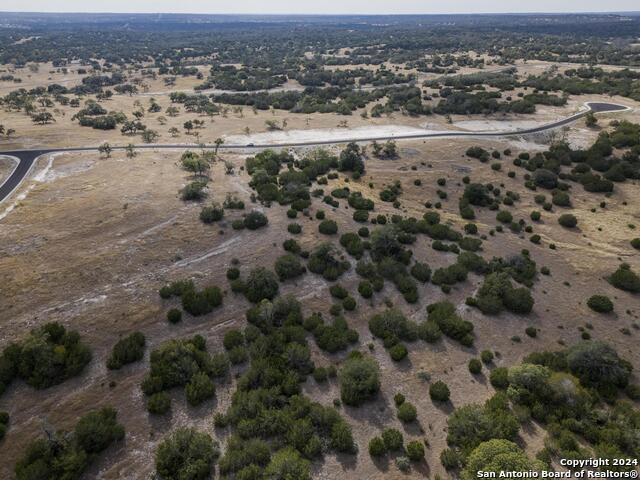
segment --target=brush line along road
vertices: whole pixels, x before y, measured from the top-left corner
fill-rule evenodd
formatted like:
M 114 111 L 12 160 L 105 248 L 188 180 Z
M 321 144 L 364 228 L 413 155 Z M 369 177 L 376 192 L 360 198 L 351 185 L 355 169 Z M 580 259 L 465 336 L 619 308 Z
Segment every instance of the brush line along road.
M 464 137 L 496 137 L 515 136 L 538 133 L 567 125 L 586 115 L 590 112 L 597 113 L 619 112 L 630 109 L 625 106 L 611 103 L 595 102 L 585 103 L 588 109 L 560 120 L 535 127 L 525 129 L 506 131 L 486 131 L 482 132 L 450 131 L 405 134 L 336 140 L 308 141 L 268 144 L 225 144 L 219 148 L 227 150 L 277 148 L 316 146 L 357 142 L 437 138 Z M 18 161 L 18 165 L 0 187 L 0 203 L 9 197 L 17 188 L 28 174 L 38 157 L 52 153 L 90 151 L 96 151 L 99 147 L 68 147 L 60 148 L 20 150 L 0 152 L 0 156 L 14 157 Z M 179 144 L 149 144 L 135 146 L 136 149 L 184 149 L 197 147 L 199 145 Z M 113 146 L 112 150 L 123 150 L 127 147 Z M 207 148 L 216 148 L 212 145 L 206 145 Z

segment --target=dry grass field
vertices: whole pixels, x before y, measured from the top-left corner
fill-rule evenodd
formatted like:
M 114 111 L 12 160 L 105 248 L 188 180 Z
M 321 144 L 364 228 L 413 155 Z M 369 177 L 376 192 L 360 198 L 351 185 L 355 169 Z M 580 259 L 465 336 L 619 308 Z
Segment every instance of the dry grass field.
M 126 440 L 97 459 L 84 476 L 108 480 L 153 478 L 155 449 L 166 433 L 179 426 L 193 425 L 223 443 L 231 431 L 213 428 L 213 413 L 226 411 L 242 368 L 234 365 L 229 381 L 217 385 L 216 397 L 197 407 L 189 406 L 181 389 L 171 392 L 173 407 L 169 416 L 147 414 L 140 383 L 148 371 L 149 352 L 168 339 L 204 335 L 210 352 L 222 351 L 223 333 L 246 325 L 245 311 L 251 306 L 243 295 L 232 292 L 225 274 L 236 258 L 243 276 L 256 266 L 272 268 L 288 235 L 287 205 L 254 203 L 244 160 L 256 152 L 222 149 L 211 167 L 206 201 L 182 202 L 178 192 L 193 178 L 180 167 L 181 150 L 140 150 L 133 159 L 120 150 L 107 157 L 96 152 L 43 155 L 18 190 L 0 206 L 0 346 L 24 337 L 29 330 L 54 320 L 79 332 L 93 352 L 93 360 L 80 375 L 48 389 L 38 391 L 17 380 L 0 398 L 0 410 L 9 411 L 12 425 L 0 447 L 0 478 L 12 478 L 15 461 L 46 425 L 70 430 L 80 416 L 100 405 L 113 405 L 126 429 Z M 602 197 L 575 186 L 570 193 L 578 228 L 564 229 L 556 220 L 566 210 L 558 206 L 533 225 L 542 242 L 535 246 L 526 233 L 496 232 L 496 212 L 477 208 L 478 235 L 487 235 L 480 252 L 484 258 L 507 257 L 528 248 L 538 267 L 547 267 L 551 275 L 539 275 L 531 291 L 536 305 L 528 317 L 507 313 L 488 317 L 464 303 L 481 286 L 483 277 L 473 274 L 446 294 L 432 283 L 419 284 L 420 301 L 409 305 L 390 282 L 368 301 L 356 293 L 360 279 L 352 267 L 339 281 L 357 299 L 358 309 L 344 313 L 349 325 L 359 333 L 358 350 L 369 351 L 381 367 L 381 394 L 364 408 L 340 407 L 340 412 L 351 426 L 360 451 L 354 456 L 330 454 L 312 466 L 312 478 L 447 478 L 439 454 L 446 446 L 447 416 L 459 406 L 488 399 L 495 392 L 486 374 L 470 375 L 467 362 L 487 348 L 499 353 L 494 366 L 512 366 L 532 352 L 574 344 L 587 328 L 592 337 L 611 343 L 636 369 L 640 368 L 640 304 L 636 295 L 616 289 L 605 280 L 623 261 L 640 272 L 640 257 L 628 242 L 639 235 L 629 225 L 640 225 L 640 190 L 635 179 L 617 185 L 605 208 L 598 208 Z M 600 116 L 599 126 L 589 129 L 583 120 L 557 131 L 522 137 L 479 139 L 438 139 L 398 141 L 399 157 L 385 160 L 366 155 L 364 176 L 355 180 L 342 173 L 323 187 L 326 193 L 343 186 L 375 201 L 374 213 L 422 218 L 426 202 L 436 202 L 439 188 L 448 192 L 440 212 L 443 221 L 461 232 L 467 222 L 459 216 L 458 199 L 464 191 L 463 176 L 519 194 L 521 199 L 511 210 L 515 218 L 529 220 L 536 193 L 524 187 L 524 170 L 511 165 L 518 153 L 545 151 L 553 141 L 563 138 L 574 148 L 590 146 L 613 118 L 640 123 L 640 105 L 625 97 L 571 96 L 564 107 L 539 106 L 533 115 L 450 116 L 412 117 L 400 114 L 364 119 L 360 110 L 347 117 L 335 114 L 294 114 L 279 110 L 254 112 L 249 108 L 209 117 L 184 112 L 168 117 L 169 91 L 192 89 L 200 80 L 178 77 L 176 86 L 166 87 L 161 79 L 145 79 L 145 91 L 133 96 L 118 95 L 101 103 L 108 111 L 131 112 L 155 99 L 163 111 L 146 114 L 142 121 L 161 135 L 157 143 L 211 143 L 217 138 L 248 142 L 252 133 L 273 143 L 284 135 L 295 141 L 312 133 L 319 140 L 330 140 L 344 128 L 375 127 L 382 133 L 405 128 L 436 130 L 475 130 L 506 129 L 558 120 L 578 111 L 585 101 L 609 101 L 631 106 L 631 111 Z M 467 348 L 446 338 L 435 344 L 411 342 L 407 359 L 396 363 L 369 331 L 368 318 L 393 303 L 410 319 L 425 321 L 427 305 L 445 299 L 454 303 L 459 314 L 475 326 L 475 345 Z M 13 136 L 0 138 L 0 151 L 24 148 L 141 144 L 140 137 L 82 127 L 72 120 L 75 108 L 59 106 L 52 124 L 37 126 L 22 112 L 0 112 L 0 122 L 17 130 Z M 353 211 L 343 199 L 335 209 L 316 198 L 306 214 L 297 216 L 303 232 L 295 237 L 305 251 L 363 226 L 352 219 Z M 158 291 L 164 284 L 191 277 L 198 286 L 219 285 L 224 292 L 223 306 L 202 317 L 186 316 L 180 324 L 169 324 L 165 314 L 177 301 L 160 299 Z M 374 461 L 367 452 L 368 441 L 389 425 L 402 430 L 406 440 L 426 440 L 426 461 L 403 474 L 392 461 Z M 332 302 L 327 281 L 309 271 L 303 276 L 280 284 L 280 294 L 292 293 L 303 305 L 304 315 L 327 310 Z M 116 340 L 135 331 L 143 332 L 147 340 L 145 359 L 113 372 L 104 364 Z M 80 76 L 72 70 L 64 75 L 45 63 L 37 71 L 15 70 L 23 84 L 0 83 L 0 96 L 19 87 L 78 84 Z M 246 202 L 245 212 L 227 210 L 223 221 L 208 226 L 198 219 L 202 205 L 225 200 L 230 194 Z M 421 234 L 412 248 L 416 260 L 428 263 L 433 270 L 454 263 L 457 255 L 433 250 L 430 238 Z M 328 406 L 341 395 L 337 379 L 319 385 L 310 375 L 301 388 L 312 399 Z M 478 145 L 489 151 L 511 149 L 511 157 L 502 156 L 500 172 L 464 154 L 469 147 Z M 231 222 L 254 208 L 268 215 L 269 225 L 256 231 L 231 229 Z M 519 442 L 531 457 L 543 447 L 544 429 L 534 422 L 521 432 Z M 397 420 L 392 397 L 401 391 L 418 409 L 418 421 L 407 425 Z M 429 399 L 428 384 L 418 372 L 448 383 L 452 401 L 443 407 Z M 585 301 L 595 293 L 606 295 L 615 302 L 615 313 L 601 315 L 588 308 Z M 348 353 L 328 354 L 309 341 L 315 365 L 341 365 Z M 402 184 L 399 209 L 379 200 L 379 191 L 398 180 Z M 340 226 L 338 236 L 328 237 L 318 232 L 317 210 L 322 210 Z M 553 66 L 548 62 L 517 62 L 519 74 L 538 73 Z M 197 136 L 183 131 L 185 120 L 205 120 Z M 0 183 L 13 168 L 14 162 L 0 158 Z M 265 121 L 286 122 L 284 130 L 268 133 Z M 303 158 L 312 148 L 290 149 L 295 158 Z M 535 339 L 524 334 L 527 326 L 538 329 Z M 344 145 L 326 147 L 338 155 Z M 224 172 L 229 163 L 235 167 L 232 175 Z M 168 133 L 172 126 L 180 131 L 176 137 Z M 446 188 L 436 184 L 446 178 Z

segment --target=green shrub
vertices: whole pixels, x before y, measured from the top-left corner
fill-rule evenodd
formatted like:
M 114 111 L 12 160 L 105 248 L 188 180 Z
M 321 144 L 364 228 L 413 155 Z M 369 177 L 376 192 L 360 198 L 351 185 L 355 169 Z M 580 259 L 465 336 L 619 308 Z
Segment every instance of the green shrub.
M 469 272 L 462 265 L 455 263 L 447 267 L 436 269 L 432 277 L 432 282 L 436 285 L 440 286 L 453 285 L 456 283 L 465 281 Z
M 333 220 L 325 219 L 319 225 L 318 229 L 320 233 L 327 235 L 333 235 L 337 233 L 338 229 L 337 223 Z
M 489 152 L 484 149 L 478 146 L 474 146 L 467 149 L 466 154 L 467 156 L 480 160 L 484 162 L 488 161 L 489 157 Z
M 379 372 L 378 365 L 372 357 L 363 357 L 361 358 L 353 357 L 345 361 L 339 373 L 341 394 L 341 398 L 344 403 L 351 406 L 359 406 L 376 395 L 380 387 Z
M 479 359 L 474 358 L 469 361 L 468 366 L 469 372 L 475 375 L 476 375 L 480 373 L 482 369 L 482 364 Z
M 631 368 L 630 364 L 620 359 L 614 348 L 603 342 L 597 341 L 584 341 L 574 345 L 568 349 L 566 358 L 569 371 L 578 378 L 584 385 L 592 386 L 605 391 L 612 387 L 624 388 L 628 383 Z
M 182 427 L 173 432 L 161 442 L 156 451 L 155 462 L 158 477 L 165 479 L 184 479 L 187 471 L 189 480 L 204 480 L 210 477 L 214 463 L 220 455 L 219 449 L 208 434 L 189 428 Z
M 562 226 L 566 228 L 573 228 L 577 226 L 578 222 L 577 218 L 574 215 L 570 214 L 562 214 L 558 219 L 558 223 Z
M 397 343 L 392 346 L 389 350 L 390 357 L 395 361 L 400 361 L 404 359 L 408 355 L 408 351 L 405 345 L 401 343 Z
M 477 471 L 491 472 L 496 475 L 508 470 L 513 471 L 524 472 L 545 470 L 544 465 L 539 460 L 532 461 L 527 456 L 516 444 L 510 441 L 502 439 L 492 439 L 482 443 L 470 454 L 461 478 L 466 480 L 476 478 Z
M 509 386 L 508 375 L 508 369 L 503 367 L 499 367 L 492 370 L 490 374 L 490 382 L 494 388 L 499 389 L 505 389 Z
M 302 457 L 298 451 L 290 447 L 286 447 L 276 452 L 272 457 L 264 472 L 264 478 L 282 479 L 289 478 L 310 479 L 310 462 Z M 250 474 L 255 476 L 261 469 L 254 465 L 257 471 Z
M 640 250 L 640 238 L 635 238 L 631 240 L 630 243 L 633 248 L 637 250 Z
M 380 437 L 375 437 L 370 440 L 368 445 L 368 449 L 369 453 L 372 457 L 380 457 L 386 454 L 387 449 L 384 440 Z
M 366 210 L 356 210 L 353 214 L 353 220 L 360 223 L 367 222 L 369 218 L 369 212 Z
M 414 405 L 408 402 L 403 402 L 398 408 L 397 415 L 399 420 L 405 423 L 409 423 L 415 421 L 417 417 L 417 411 Z
M 609 313 L 613 311 L 614 307 L 613 303 L 607 296 L 601 295 L 593 295 L 588 299 L 587 304 L 591 309 L 599 313 Z
M 363 298 L 371 298 L 373 294 L 373 289 L 372 285 L 369 281 L 365 280 L 363 280 L 359 283 L 358 287 L 358 291 Z
M 294 235 L 300 234 L 302 232 L 302 228 L 299 224 L 295 223 L 292 223 L 288 225 L 287 230 L 290 233 Z
M 233 230 L 243 230 L 245 227 L 244 219 L 235 219 L 237 220 L 233 220 L 231 224 Z
M 442 451 L 440 456 L 440 460 L 443 466 L 447 470 L 453 470 L 457 469 L 460 465 L 461 461 L 460 454 L 453 449 L 447 448 Z
M 285 251 L 295 254 L 297 254 L 301 253 L 301 248 L 297 241 L 294 239 L 288 239 L 283 242 L 283 247 Z
M 190 405 L 196 406 L 208 399 L 213 397 L 215 393 L 215 386 L 207 374 L 202 372 L 194 374 L 185 388 L 186 398 Z
M 239 346 L 244 346 L 245 342 L 244 336 L 241 331 L 236 329 L 232 329 L 225 333 L 223 340 L 223 344 L 224 348 L 228 351 Z
M 356 258 L 360 258 L 365 251 L 364 244 L 359 236 L 355 233 L 347 233 L 342 235 L 340 239 L 340 243 L 347 251 L 350 255 Z
M 79 375 L 90 361 L 92 356 L 88 347 L 81 342 L 80 335 L 75 331 L 67 331 L 63 326 L 56 322 L 52 322 L 32 330 L 28 336 L 18 343 L 11 343 L 5 347 L 0 358 L 0 395 L 15 377 L 19 377 L 31 386 L 40 389 L 59 384 L 70 378 Z
M 400 340 L 413 341 L 417 340 L 417 325 L 413 322 L 407 319 L 401 311 L 396 308 L 392 308 L 379 313 L 373 316 L 369 321 L 369 329 L 374 336 L 384 340 L 392 337 Z
M 182 201 L 198 201 L 203 199 L 206 195 L 205 191 L 206 183 L 201 181 L 195 181 L 188 184 L 180 191 Z
M 478 308 L 485 314 L 490 315 L 498 314 L 505 308 L 514 313 L 521 314 L 526 314 L 532 311 L 534 300 L 529 290 L 525 288 L 514 288 L 510 281 L 509 274 L 505 272 L 496 272 L 486 276 L 484 282 L 478 291 L 477 296 L 471 300 L 469 304 Z
M 492 351 L 488 350 L 483 350 L 480 355 L 482 362 L 487 365 L 492 363 L 494 358 L 494 355 Z
M 171 308 L 167 313 L 167 320 L 171 323 L 176 324 L 174 323 L 179 323 L 182 319 L 182 311 L 176 308 Z
M 342 304 L 343 308 L 347 311 L 352 311 L 356 309 L 357 305 L 356 301 L 353 297 L 349 296 L 347 296 L 342 302 Z
M 515 440 L 518 434 L 520 423 L 509 407 L 509 399 L 505 393 L 497 393 L 483 404 L 469 404 L 455 409 L 447 421 L 447 443 L 461 453 L 461 460 L 481 443 L 489 438 L 500 438 Z
M 534 327 L 530 326 L 525 329 L 525 333 L 528 334 L 526 335 L 532 338 L 536 338 L 537 336 L 537 329 Z
M 165 414 L 170 410 L 171 406 L 171 400 L 169 394 L 166 392 L 159 392 L 150 396 L 147 400 L 147 409 L 149 413 L 156 414 Z
M 471 252 L 475 252 L 481 249 L 482 240 L 474 238 L 468 237 L 463 237 L 458 243 L 461 249 Z
M 336 298 L 341 300 L 347 298 L 348 294 L 348 292 L 342 285 L 338 284 L 333 284 L 329 289 L 331 295 Z
M 280 281 L 283 282 L 287 280 L 301 276 L 306 272 L 306 267 L 302 265 L 298 258 L 292 254 L 289 253 L 279 257 L 276 261 L 274 269 Z
M 124 437 L 124 429 L 116 420 L 116 411 L 109 407 L 105 407 L 100 410 L 90 412 L 79 420 L 73 432 L 69 434 L 59 433 L 50 434 L 47 439 L 40 438 L 31 442 L 28 446 L 25 453 L 17 462 L 15 466 L 15 476 L 17 480 L 51 479 L 72 479 L 81 478 L 83 473 L 98 453 L 102 452 L 113 443 L 120 440 Z
M 420 462 L 424 460 L 425 455 L 425 451 L 424 446 L 421 442 L 417 441 L 410 441 L 406 446 L 406 452 L 409 459 L 414 462 Z
M 221 220 L 224 216 L 224 208 L 214 205 L 210 206 L 206 206 L 201 210 L 199 218 L 202 222 L 206 224 L 210 224 Z
M 552 196 L 552 203 L 555 205 L 565 207 L 570 207 L 571 205 L 571 201 L 569 196 L 566 192 L 560 191 L 556 191 Z
M 558 178 L 556 174 L 548 170 L 542 169 L 537 169 L 533 175 L 533 180 L 536 186 L 548 189 L 552 189 L 558 187 Z
M 206 344 L 203 337 L 197 335 L 190 339 L 172 340 L 165 342 L 150 353 L 150 371 L 142 383 L 142 390 L 147 396 L 176 387 L 188 385 L 196 374 L 203 373 L 211 377 L 223 377 L 228 373 L 229 365 L 224 354 L 210 356 L 206 351 Z
M 256 267 L 249 274 L 245 283 L 245 288 L 244 292 L 247 299 L 253 303 L 257 303 L 264 299 L 272 300 L 277 295 L 279 288 L 278 279 L 274 273 L 263 267 Z
M 402 433 L 398 430 L 393 428 L 385 428 L 382 433 L 382 438 L 384 442 L 385 447 L 387 451 L 394 452 L 401 451 L 403 448 L 404 441 Z
M 262 213 L 258 211 L 253 211 L 245 216 L 243 223 L 246 228 L 250 230 L 255 230 L 264 226 L 268 225 L 268 220 L 266 216 Z
M 530 215 L 531 220 L 534 221 L 539 221 L 541 218 L 541 213 L 538 211 L 532 211 Z
M 337 253 L 335 247 L 330 243 L 323 243 L 314 249 L 314 251 L 309 255 L 308 269 L 312 272 L 323 276 L 326 280 L 333 281 L 337 280 L 340 276 L 350 268 L 349 262 L 341 261 L 337 258 L 336 259 Z
M 473 324 L 460 318 L 456 313 L 455 306 L 449 302 L 438 302 L 427 307 L 428 317 L 428 322 L 435 322 L 443 333 L 448 337 L 458 341 L 465 346 L 471 346 L 473 343 Z
M 465 233 L 466 233 L 470 235 L 474 235 L 478 233 L 478 228 L 476 224 L 473 223 L 469 223 L 465 225 L 464 228 Z
M 437 381 L 430 386 L 429 390 L 429 394 L 432 400 L 438 402 L 449 402 L 450 392 L 448 387 L 443 381 Z
M 418 337 L 422 340 L 428 343 L 434 343 L 441 339 L 442 333 L 438 324 L 434 321 L 428 321 L 418 324 Z
M 624 263 L 619 266 L 619 267 L 609 278 L 609 282 L 615 287 L 619 289 L 634 293 L 640 292 L 640 278 L 631 268 L 628 264 Z
M 499 211 L 496 217 L 497 220 L 502 223 L 510 223 L 514 220 L 512 215 L 509 211 L 501 210 L 503 211 Z
M 110 356 L 107 361 L 107 367 L 110 369 L 120 369 L 123 365 L 135 362 L 140 360 L 144 357 L 145 337 L 141 332 L 134 332 L 128 336 L 119 340 L 114 346 Z
M 345 421 L 340 420 L 335 423 L 331 429 L 330 447 L 339 452 L 346 453 L 354 453 L 357 448 L 353 439 L 351 428 Z
M 222 293 L 219 288 L 215 286 L 210 286 L 201 291 L 198 291 L 194 289 L 187 289 L 182 295 L 182 306 L 184 310 L 194 316 L 200 316 L 209 313 L 222 304 Z
M 323 367 L 318 367 L 314 369 L 313 374 L 314 379 L 319 383 L 327 381 L 328 376 L 327 369 Z
M 431 276 L 431 270 L 429 265 L 420 262 L 416 262 L 412 267 L 410 272 L 413 277 L 420 282 L 424 283 L 428 282 Z
M 229 350 L 227 355 L 229 360 L 233 365 L 237 365 L 246 362 L 249 357 L 249 355 L 246 347 L 242 346 L 237 346 L 230 350 Z
M 347 323 L 343 317 L 337 317 L 331 325 L 325 325 L 320 318 L 318 323 L 313 330 L 314 337 L 318 345 L 321 349 L 331 353 L 346 349 L 351 344 L 357 342 L 358 338 L 357 332 L 349 328 Z M 305 328 L 308 323 L 305 320 Z M 310 319 L 314 317 L 313 314 Z
M 125 435 L 125 431 L 123 426 L 117 423 L 117 414 L 116 410 L 110 407 L 105 407 L 98 410 L 92 411 L 82 417 L 76 425 L 74 432 L 75 440 L 79 448 L 83 450 L 88 454 L 96 454 L 106 449 L 111 443 L 123 439 Z

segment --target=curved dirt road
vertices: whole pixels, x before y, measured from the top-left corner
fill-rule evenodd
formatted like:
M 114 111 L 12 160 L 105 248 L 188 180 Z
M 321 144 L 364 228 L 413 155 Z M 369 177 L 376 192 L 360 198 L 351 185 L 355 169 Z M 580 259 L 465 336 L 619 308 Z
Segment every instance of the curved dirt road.
M 226 150 L 280 148 L 310 146 L 318 146 L 353 142 L 362 142 L 413 139 L 464 137 L 495 137 L 514 136 L 537 133 L 557 128 L 572 123 L 590 112 L 597 113 L 619 112 L 630 109 L 626 106 L 612 103 L 598 102 L 589 102 L 585 104 L 588 108 L 578 113 L 557 121 L 530 128 L 506 131 L 469 132 L 463 131 L 449 131 L 422 133 L 414 133 L 350 139 L 294 142 L 288 143 L 252 144 L 224 144 L 220 148 Z M 12 157 L 19 162 L 13 173 L 0 186 L 0 203 L 9 197 L 18 187 L 30 171 L 36 160 L 42 155 L 63 152 L 96 151 L 99 147 L 66 147 L 68 148 L 32 149 L 0 152 L 0 156 Z M 199 147 L 194 144 L 144 144 L 135 146 L 136 149 L 185 149 Z M 113 146 L 112 150 L 125 150 L 124 146 Z M 209 148 L 216 148 L 212 145 L 205 145 Z

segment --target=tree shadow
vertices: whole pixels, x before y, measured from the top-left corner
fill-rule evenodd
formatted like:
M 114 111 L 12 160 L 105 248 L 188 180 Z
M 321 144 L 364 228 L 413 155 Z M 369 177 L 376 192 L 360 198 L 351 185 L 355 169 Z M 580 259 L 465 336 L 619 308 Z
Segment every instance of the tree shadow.
M 446 415 L 450 415 L 455 409 L 453 403 L 449 400 L 445 402 L 433 401 L 432 399 L 432 404 L 439 410 L 446 414 Z
M 397 362 L 394 362 L 394 364 L 399 371 L 406 372 L 412 370 L 413 366 L 413 365 L 409 356 L 408 354 L 405 358 Z
M 355 420 L 377 426 L 379 428 L 384 428 L 388 421 L 390 415 L 392 415 L 389 402 L 387 400 L 381 393 L 378 393 L 375 400 L 364 404 L 358 407 L 344 405 L 344 413 Z
M 340 453 L 336 455 L 336 459 L 341 466 L 342 466 L 343 470 L 355 470 L 357 463 L 357 453 L 353 454 Z
M 173 421 L 173 409 L 171 409 L 166 413 L 162 414 L 158 414 L 148 413 L 149 423 L 151 427 L 153 432 L 158 432 L 162 433 L 166 432 L 171 429 Z
M 415 421 L 406 423 L 403 422 L 402 425 L 404 432 L 409 435 L 416 436 L 421 436 L 426 434 L 424 427 L 420 421 L 420 420 L 416 419 Z
M 377 469 L 381 471 L 386 472 L 389 470 L 390 464 L 390 460 L 388 456 L 386 455 L 382 455 L 384 456 L 376 457 L 372 457 L 372 462 L 376 467 Z
M 428 464 L 425 460 L 421 460 L 423 461 L 412 463 L 412 469 L 413 469 L 420 473 L 421 475 L 422 476 L 426 478 L 430 478 L 431 469 L 430 468 Z

